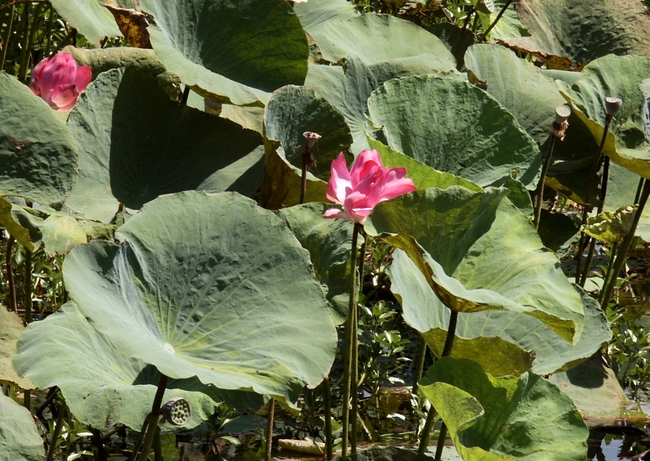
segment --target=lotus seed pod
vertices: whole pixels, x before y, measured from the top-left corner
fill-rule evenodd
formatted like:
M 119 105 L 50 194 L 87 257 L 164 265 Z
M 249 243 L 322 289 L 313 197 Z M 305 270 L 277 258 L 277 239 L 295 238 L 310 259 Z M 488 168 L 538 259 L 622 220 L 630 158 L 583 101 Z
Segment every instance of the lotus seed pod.
M 614 116 L 621 108 L 623 102 L 621 98 L 615 97 L 606 97 L 605 99 L 606 105 L 606 109 L 607 115 Z
M 557 106 L 556 111 L 556 117 L 555 122 L 559 124 L 561 124 L 567 120 L 571 114 L 571 110 L 570 106 L 566 105 Z
M 495 8 L 494 1 L 492 0 L 479 0 L 476 6 L 477 11 L 478 11 L 485 14 L 490 14 L 494 12 Z
M 316 133 L 307 131 L 303 133 L 303 135 L 306 140 L 306 145 L 308 149 L 311 149 L 313 146 L 322 136 Z
M 191 416 L 191 411 L 190 406 L 187 400 L 181 397 L 176 397 L 166 402 L 161 409 L 161 413 L 165 419 L 165 420 L 174 425 L 181 426 L 187 423 Z

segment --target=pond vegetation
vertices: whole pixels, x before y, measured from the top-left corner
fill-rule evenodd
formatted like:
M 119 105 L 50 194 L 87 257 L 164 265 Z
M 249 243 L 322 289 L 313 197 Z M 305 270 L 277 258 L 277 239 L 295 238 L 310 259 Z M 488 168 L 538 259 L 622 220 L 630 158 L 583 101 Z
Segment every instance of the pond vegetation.
M 507 0 L 140 0 L 4 1 L 0 7 L 0 383 L 0 461 L 75 459 L 120 460 L 305 459 L 582 460 L 648 459 L 649 297 L 650 185 L 650 15 L 647 2 Z

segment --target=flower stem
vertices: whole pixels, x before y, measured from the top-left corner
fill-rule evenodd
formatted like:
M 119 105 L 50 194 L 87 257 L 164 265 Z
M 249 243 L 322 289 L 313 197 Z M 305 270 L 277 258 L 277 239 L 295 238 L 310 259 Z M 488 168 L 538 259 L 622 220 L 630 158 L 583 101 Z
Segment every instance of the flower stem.
M 272 461 L 272 441 L 274 421 L 275 399 L 271 398 L 269 402 L 269 411 L 267 417 L 267 435 L 266 446 L 265 461 Z
M 167 383 L 167 376 L 163 374 L 161 376 L 152 406 L 152 410 L 148 418 L 149 421 L 144 438 L 141 451 L 138 460 L 141 461 L 147 461 L 149 452 L 156 432 L 158 428 L 158 418 L 162 404 L 162 400 Z
M 326 459 L 327 461 L 331 461 L 333 458 L 333 440 L 332 435 L 331 412 L 331 383 L 330 378 L 331 377 L 327 376 L 324 381 L 324 385 L 325 425 Z
M 342 457 L 347 457 L 348 441 L 351 419 L 356 423 L 356 408 L 353 409 L 354 413 L 353 418 L 350 418 L 350 398 L 352 387 L 352 379 L 356 377 L 356 373 L 353 373 L 353 362 L 354 356 L 353 351 L 356 347 L 357 338 L 353 336 L 355 330 L 354 323 L 357 317 L 356 313 L 357 309 L 357 247 L 359 234 L 362 230 L 363 226 L 356 222 L 354 226 L 352 239 L 351 262 L 350 266 L 352 270 L 351 276 L 349 306 L 348 307 L 348 315 L 345 325 L 344 342 L 345 340 L 344 359 L 344 378 L 343 383 L 344 389 L 342 415 Z M 356 452 L 356 445 L 351 448 Z M 356 432 L 356 426 L 352 429 Z M 356 443 L 356 436 L 354 440 Z
M 607 281 L 606 285 L 603 290 L 601 306 L 604 310 L 608 305 L 616 285 L 617 278 L 627 258 L 627 254 L 631 246 L 635 236 L 636 229 L 646 204 L 650 195 L 650 180 L 645 179 L 642 192 L 638 203 L 638 207 L 635 213 L 631 227 L 617 250 L 616 258 L 612 265 L 612 271 L 610 277 Z
M 428 413 L 427 418 L 418 450 L 418 455 L 423 456 L 430 442 L 431 429 L 432 430 L 436 414 L 435 408 L 431 407 Z M 452 310 L 451 312 L 445 344 L 440 358 L 445 357 L 450 355 L 453 345 L 457 325 L 458 315 L 457 311 Z M 443 422 L 441 429 L 436 450 L 435 460 L 438 461 L 441 459 L 442 450 L 442 446 L 446 437 L 446 427 Z
M 540 179 L 537 190 L 535 206 L 534 224 L 536 229 L 539 229 L 543 199 L 543 196 L 546 176 L 551 162 L 554 148 L 556 140 L 556 136 L 552 134 L 550 138 L 549 145 L 546 157 L 543 166 Z
M 494 28 L 501 18 L 513 0 L 508 0 L 499 13 L 492 24 L 487 28 L 483 34 L 484 38 L 485 36 L 486 38 L 490 31 Z

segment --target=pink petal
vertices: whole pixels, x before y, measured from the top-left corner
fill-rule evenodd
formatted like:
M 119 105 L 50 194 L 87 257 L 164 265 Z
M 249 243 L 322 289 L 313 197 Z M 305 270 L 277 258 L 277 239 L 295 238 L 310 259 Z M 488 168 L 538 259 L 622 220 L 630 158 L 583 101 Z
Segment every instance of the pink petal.
M 324 218 L 331 219 L 338 219 L 351 220 L 347 213 L 343 210 L 341 210 L 337 208 L 332 208 L 327 210 L 326 210 L 323 216 Z
M 79 93 L 75 84 L 69 84 L 67 85 L 62 85 L 58 87 L 51 92 L 50 105 L 54 108 L 60 110 L 68 110 L 72 108 L 76 102 L 78 97 Z
M 342 151 L 337 158 L 331 163 L 331 175 L 326 192 L 326 196 L 329 200 L 342 205 L 344 200 L 351 185 L 349 172 L 347 169 L 346 159 Z
M 371 173 L 374 169 L 383 167 L 379 153 L 375 150 L 364 150 L 357 157 L 353 163 L 350 172 L 350 176 L 353 187 Z
M 75 81 L 76 86 L 78 91 L 80 92 L 84 91 L 90 82 L 92 78 L 92 71 L 91 67 L 87 66 L 79 66 L 77 70 Z

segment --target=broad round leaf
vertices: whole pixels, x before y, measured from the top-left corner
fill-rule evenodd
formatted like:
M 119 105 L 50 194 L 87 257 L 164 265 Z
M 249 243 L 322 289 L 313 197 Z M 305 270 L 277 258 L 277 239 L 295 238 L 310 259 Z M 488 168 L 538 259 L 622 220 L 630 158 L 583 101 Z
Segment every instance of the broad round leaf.
M 429 76 L 416 76 L 390 80 L 374 92 L 368 101 L 368 111 L 373 124 L 379 127 L 389 146 L 440 171 L 448 172 L 472 181 L 482 187 L 502 183 L 514 172 L 519 180 L 530 188 L 539 172 L 541 160 L 539 150 L 535 142 L 500 104 L 486 92 L 457 78 Z
M 431 189 L 415 192 L 378 205 L 369 219 L 369 231 L 393 234 L 383 238 L 405 251 L 425 276 L 428 284 L 446 306 L 460 312 L 474 312 L 490 309 L 505 309 L 517 312 L 524 312 L 538 319 L 568 341 L 576 342 L 580 336 L 584 321 L 584 310 L 582 301 L 561 270 L 558 258 L 544 247 L 528 218 L 503 197 L 507 191 L 499 189 L 489 189 L 484 192 L 472 192 L 456 185 L 445 190 Z
M 35 381 L 41 389 L 58 385 L 73 415 L 82 422 L 98 429 L 108 429 L 119 423 L 139 431 L 151 408 L 160 378 L 160 372 L 138 359 L 130 358 L 124 354 L 119 344 L 97 331 L 81 313 L 75 303 L 70 302 L 44 320 L 31 323 L 20 338 L 18 352 L 12 360 L 17 371 Z M 256 408 L 236 408 L 248 398 L 251 403 L 257 401 L 257 407 L 262 404 L 261 398 L 255 394 L 232 391 L 222 391 L 203 385 L 195 378 L 168 381 L 163 402 L 175 397 L 183 397 L 189 402 L 192 415 L 184 428 L 192 428 L 210 417 L 215 411 L 218 402 L 225 402 L 239 410 L 251 410 Z
M 44 220 L 41 229 L 45 251 L 49 256 L 66 254 L 76 246 L 87 242 L 87 238 L 86 233 L 78 221 L 73 217 L 65 213 L 55 212 Z
M 24 246 L 28 251 L 34 251 L 41 244 L 42 234 L 39 227 L 42 225 L 42 219 L 31 215 L 21 207 L 10 202 L 0 196 L 0 223 L 18 243 Z
M 469 360 L 446 357 L 437 361 L 427 372 L 427 376 L 420 381 L 420 388 L 441 416 L 447 427 L 458 451 L 466 461 L 502 461 L 542 459 L 552 461 L 584 461 L 587 454 L 588 429 L 571 400 L 554 385 L 540 376 L 528 373 L 518 378 L 513 377 L 495 378 L 485 372 L 478 363 Z
M 294 3 L 293 8 L 299 18 L 304 30 L 310 34 L 314 35 L 322 30 L 322 29 L 329 21 L 352 18 L 359 15 L 354 4 L 346 0 L 311 0 L 304 2 Z
M 574 64 L 586 63 L 610 53 L 619 55 L 630 54 L 648 55 L 650 47 L 650 19 L 642 2 L 635 0 L 625 0 L 594 2 L 590 0 L 557 0 L 553 1 L 535 0 L 518 1 L 517 9 L 522 23 L 527 27 L 539 49 L 554 55 L 570 57 Z
M 115 235 L 124 242 L 119 246 L 99 241 L 75 248 L 66 258 L 63 270 L 66 286 L 82 312 L 100 330 L 121 347 L 125 354 L 153 365 L 171 378 L 198 377 L 202 382 L 224 389 L 252 389 L 257 393 L 295 399 L 303 385 L 316 386 L 328 372 L 334 357 L 336 334 L 321 286 L 315 277 L 308 255 L 283 222 L 271 212 L 261 209 L 252 201 L 233 193 L 209 194 L 190 191 L 158 198 L 129 220 Z
M 486 371 L 494 376 L 517 375 L 530 370 L 543 375 L 570 368 L 580 361 L 589 357 L 599 350 L 602 344 L 610 340 L 612 335 L 608 320 L 597 302 L 578 288 L 584 307 L 584 329 L 578 342 L 574 345 L 562 339 L 539 320 L 529 315 L 510 311 L 485 311 L 470 313 L 459 313 L 456 337 L 451 355 L 457 358 L 469 358 L 481 364 Z M 400 298 L 405 321 L 421 333 L 434 353 L 439 357 L 444 347 L 451 312 L 440 301 L 430 287 L 424 276 L 402 250 L 394 252 L 394 259 L 389 271 L 392 282 L 391 290 Z
M 542 74 L 540 70 L 531 63 L 516 56 L 514 52 L 502 46 L 496 45 L 481 44 L 470 46 L 465 56 L 465 65 L 477 78 L 487 84 L 487 92 L 500 102 L 518 121 L 525 130 L 541 145 L 549 137 L 552 124 L 555 120 L 555 111 L 556 107 L 566 102 L 552 80 Z
M 313 31 L 312 35 L 326 60 L 336 62 L 350 55 L 357 55 L 365 64 L 372 64 L 392 59 L 407 58 L 429 53 L 437 56 L 440 71 L 450 71 L 456 68 L 456 62 L 453 56 L 438 37 L 411 22 L 389 15 L 380 15 L 369 13 L 361 16 L 345 19 L 332 20 L 325 24 L 320 32 Z
M 45 456 L 45 451 L 42 440 L 32 417 L 28 410 L 0 392 L 0 414 L 2 414 L 0 421 L 0 461 L 42 461 Z
M 308 170 L 315 176 L 325 180 L 329 179 L 331 162 L 342 152 L 348 151 L 352 142 L 350 131 L 341 112 L 324 98 L 316 95 L 314 91 L 308 88 L 290 85 L 282 88 L 273 93 L 267 104 L 265 112 L 265 134 L 268 139 L 281 141 L 282 156 L 289 163 L 299 170 L 302 168 L 302 159 L 306 141 L 303 133 L 308 131 L 317 133 L 322 137 L 311 149 L 311 153 L 318 162 Z M 348 155 L 349 160 L 353 157 Z
M 219 101 L 242 105 L 260 105 L 267 100 L 269 92 L 288 84 L 302 84 L 307 71 L 307 60 L 309 53 L 306 37 L 298 19 L 285 0 L 249 0 L 245 2 L 233 2 L 225 0 L 141 0 L 142 9 L 154 16 L 155 25 L 148 28 L 152 45 L 161 60 L 169 71 L 178 75 L 185 84 Z
M 324 203 L 315 202 L 282 209 L 277 214 L 286 221 L 289 227 L 296 237 L 309 252 L 317 277 L 327 288 L 327 299 L 332 303 L 335 310 L 333 313 L 336 324 L 342 324 L 347 317 L 351 271 L 350 264 L 352 241 L 353 225 L 352 221 L 327 219 L 323 217 L 325 210 L 332 207 Z
M 444 69 L 436 55 L 429 53 L 411 57 L 390 59 L 371 64 L 365 64 L 360 57 L 353 55 L 347 56 L 345 70 L 338 66 L 310 65 L 304 85 L 315 89 L 318 94 L 323 96 L 332 104 L 340 109 L 344 114 L 354 140 L 351 150 L 356 153 L 368 148 L 368 144 L 366 132 L 366 118 L 367 102 L 372 92 L 388 80 L 399 77 L 437 73 Z
M 43 100 L 35 96 L 28 87 L 19 82 L 16 78 L 0 72 L 0 195 L 16 195 L 45 204 L 60 202 L 69 194 L 77 178 L 77 146 L 69 131 L 52 110 Z
M 96 46 L 99 46 L 102 38 L 107 37 L 119 37 L 122 35 L 111 12 L 105 7 L 103 0 L 52 0 L 52 4 L 60 16 L 68 23 L 77 30 Z
M 67 204 L 77 211 L 90 213 L 89 217 L 108 222 L 116 210 L 116 201 L 106 193 L 109 185 L 113 196 L 129 208 L 137 209 L 158 195 L 207 186 L 203 184 L 208 178 L 212 189 L 237 187 L 230 177 L 219 181 L 211 177 L 215 172 L 225 170 L 244 158 L 252 156 L 256 162 L 260 159 L 262 139 L 258 133 L 244 129 L 237 124 L 176 103 L 170 100 L 162 89 L 147 75 L 132 68 L 113 70 L 103 73 L 82 97 L 71 115 L 69 125 L 82 147 L 81 180 Z

